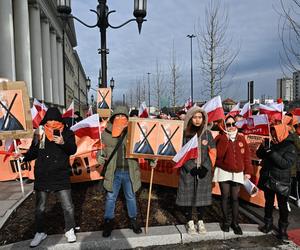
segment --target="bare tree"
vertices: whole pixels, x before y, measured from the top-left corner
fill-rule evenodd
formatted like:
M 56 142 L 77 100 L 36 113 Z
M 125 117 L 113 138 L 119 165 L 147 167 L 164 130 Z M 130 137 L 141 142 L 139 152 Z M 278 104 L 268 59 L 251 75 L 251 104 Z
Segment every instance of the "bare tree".
M 197 32 L 197 39 L 200 58 L 200 68 L 204 84 L 203 94 L 209 94 L 211 98 L 222 93 L 225 86 L 223 80 L 229 68 L 239 53 L 239 48 L 235 51 L 230 50 L 232 41 L 226 37 L 229 23 L 228 12 L 221 6 L 220 1 L 215 1 L 211 0 L 205 11 L 205 21 L 204 26 L 200 27 L 200 32 Z
M 126 100 L 127 98 L 126 102 L 130 107 L 131 108 L 133 107 L 134 103 L 134 92 L 133 88 L 131 88 L 127 91 Z
M 177 63 L 176 53 L 175 48 L 174 41 L 173 39 L 173 44 L 171 54 L 171 60 L 170 69 L 171 73 L 170 84 L 170 88 L 171 92 L 170 99 L 171 105 L 174 109 L 175 111 L 175 108 L 178 102 L 180 89 L 181 89 L 179 83 L 180 73 L 180 69 Z
M 136 82 L 136 97 L 135 95 L 136 99 L 136 106 L 139 107 L 141 103 L 142 99 L 141 101 L 141 82 L 142 81 L 138 80 Z
M 155 98 L 157 108 L 160 109 L 161 107 L 161 99 L 164 91 L 163 90 L 163 85 L 162 87 L 163 79 L 163 74 L 160 64 L 159 66 L 158 58 L 156 61 L 156 70 L 154 78 L 154 83 L 153 87 L 154 91 L 154 100 Z
M 283 74 L 288 70 L 291 74 L 291 72 L 300 70 L 300 49 L 299 45 L 300 41 L 300 22 L 299 20 L 300 0 L 294 0 L 286 1 L 280 0 L 280 4 L 281 10 L 277 11 L 279 13 L 280 17 L 278 28 L 279 32 L 279 36 L 282 44 L 283 49 L 280 53 L 280 57 Z

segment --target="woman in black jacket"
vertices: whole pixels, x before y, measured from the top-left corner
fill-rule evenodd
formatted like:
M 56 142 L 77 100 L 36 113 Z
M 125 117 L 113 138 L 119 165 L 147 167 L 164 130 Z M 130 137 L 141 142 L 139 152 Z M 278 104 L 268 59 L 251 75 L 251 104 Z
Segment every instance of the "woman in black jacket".
M 70 175 L 70 168 L 69 157 L 77 152 L 74 133 L 65 126 L 62 122 L 62 116 L 60 112 L 57 108 L 49 108 L 45 116 L 35 134 L 30 148 L 27 153 L 25 153 L 23 161 L 27 161 L 36 160 L 35 163 L 34 173 L 35 177 L 34 188 L 36 196 L 36 209 L 35 213 L 36 225 L 36 234 L 30 245 L 32 247 L 39 245 L 41 241 L 47 237 L 44 227 L 44 215 L 45 213 L 47 200 L 49 193 L 55 193 L 60 199 L 64 214 L 66 235 L 68 242 L 72 242 L 76 241 L 76 236 L 74 232 L 75 223 L 74 216 L 74 209 L 71 196 Z
M 264 191 L 265 199 L 265 214 L 264 218 L 265 222 L 264 226 L 259 229 L 265 233 L 271 232 L 273 225 L 273 220 L 272 216 L 275 194 L 277 198 L 279 209 L 279 214 L 280 214 L 278 223 L 279 229 L 279 238 L 284 240 L 288 239 L 287 233 L 288 219 L 288 210 L 287 203 L 290 190 L 291 176 L 291 166 L 295 163 L 297 154 L 292 136 L 289 134 L 287 126 L 282 124 L 271 127 L 271 137 L 272 141 L 269 148 L 268 141 L 263 145 L 261 145 L 257 152 L 257 156 L 263 160 L 258 187 Z M 278 189 L 274 184 L 276 181 Z

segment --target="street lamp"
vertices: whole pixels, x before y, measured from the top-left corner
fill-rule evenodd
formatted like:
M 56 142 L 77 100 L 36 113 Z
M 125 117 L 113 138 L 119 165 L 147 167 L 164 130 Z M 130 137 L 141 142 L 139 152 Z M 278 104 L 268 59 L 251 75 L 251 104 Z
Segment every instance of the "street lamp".
M 190 38 L 191 44 L 190 48 L 191 50 L 191 101 L 193 105 L 193 67 L 192 52 L 192 39 L 196 37 L 194 34 L 190 34 L 192 35 L 187 35 L 188 38 Z
M 147 0 L 134 0 L 134 10 L 133 14 L 135 18 L 129 20 L 118 26 L 112 26 L 109 22 L 108 18 L 110 14 L 116 12 L 115 10 L 109 11 L 107 4 L 106 5 L 107 0 L 98 0 L 97 10 L 90 9 L 90 11 L 95 13 L 97 16 L 97 23 L 94 25 L 89 25 L 79 19 L 71 14 L 71 0 L 57 0 L 57 11 L 61 14 L 63 18 L 73 18 L 78 21 L 82 24 L 89 28 L 93 28 L 98 27 L 100 32 L 101 42 L 100 41 L 101 47 L 98 52 L 101 54 L 101 73 L 102 87 L 107 87 L 107 61 L 106 56 L 108 53 L 106 46 L 106 29 L 109 27 L 114 29 L 118 29 L 131 22 L 136 21 L 138 25 L 138 29 L 139 33 L 141 32 L 142 24 L 145 21 Z
M 87 91 L 89 92 L 90 88 L 91 88 L 91 81 L 89 77 L 87 77 L 86 82 Z
M 94 99 L 94 95 L 92 93 L 91 97 L 91 101 L 92 105 L 93 108 Z
M 111 95 L 111 101 L 113 105 L 113 90 L 115 86 L 115 81 L 112 77 L 110 81 Z
M 148 77 L 148 91 L 149 105 L 149 112 L 150 114 L 150 109 L 151 105 L 149 104 L 151 104 L 150 99 L 150 74 L 152 73 L 149 72 L 147 73 Z

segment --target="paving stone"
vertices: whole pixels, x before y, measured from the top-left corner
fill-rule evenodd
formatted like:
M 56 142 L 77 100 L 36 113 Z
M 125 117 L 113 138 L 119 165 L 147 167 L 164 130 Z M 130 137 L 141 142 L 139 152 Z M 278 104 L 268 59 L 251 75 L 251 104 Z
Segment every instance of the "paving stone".
M 7 200 L 5 201 L 1 201 L 0 212 L 0 217 L 3 217 L 8 209 L 9 209 L 18 201 L 16 200 Z

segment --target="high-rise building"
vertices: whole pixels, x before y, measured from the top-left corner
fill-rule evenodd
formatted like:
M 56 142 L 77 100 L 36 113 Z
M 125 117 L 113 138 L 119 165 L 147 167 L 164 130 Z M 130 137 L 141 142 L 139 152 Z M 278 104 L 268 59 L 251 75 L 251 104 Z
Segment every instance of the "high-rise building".
M 1 57 L 0 64 L 0 77 L 7 78 L 13 81 L 25 81 L 27 86 L 28 92 L 31 99 L 35 98 L 49 105 L 61 108 L 68 107 L 74 99 L 75 109 L 82 112 L 87 109 L 87 95 L 86 76 L 77 53 L 74 49 L 77 45 L 76 36 L 73 19 L 69 19 L 65 21 L 58 17 L 56 6 L 56 0 L 0 0 L 0 53 Z
M 300 100 L 300 71 L 296 71 L 294 72 L 293 73 L 293 86 L 294 96 L 294 100 Z
M 281 79 L 277 79 L 277 98 L 282 98 L 283 101 L 292 101 L 294 98 L 293 83 L 293 79 L 289 78 L 279 78 Z

